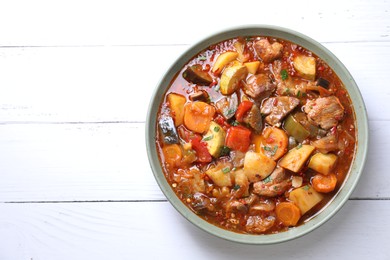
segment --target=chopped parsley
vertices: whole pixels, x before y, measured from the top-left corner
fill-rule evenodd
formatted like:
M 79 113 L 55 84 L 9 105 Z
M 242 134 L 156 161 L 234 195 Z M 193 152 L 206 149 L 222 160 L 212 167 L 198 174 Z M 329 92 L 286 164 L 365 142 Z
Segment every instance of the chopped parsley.
M 298 90 L 296 97 L 299 98 L 301 94 L 301 92 L 302 91 Z
M 222 169 L 222 172 L 226 174 L 226 173 L 230 172 L 230 167 L 226 167 Z
M 205 56 L 200 56 L 199 55 L 198 60 L 203 61 L 207 60 L 207 57 Z
M 268 176 L 268 177 L 263 180 L 263 181 L 265 184 L 271 182 L 272 180 L 271 176 Z
M 205 136 L 203 139 L 203 141 L 211 141 L 209 140 L 213 139 L 214 136 L 212 135 L 208 135 L 210 136 Z
M 214 126 L 214 131 L 217 132 L 219 132 L 220 129 L 217 125 L 215 128 Z
M 271 155 L 271 156 L 275 155 L 278 149 L 278 146 L 276 145 L 272 148 L 269 146 L 265 146 L 263 147 L 265 151 L 269 152 Z
M 284 94 L 288 95 L 290 93 L 290 89 L 288 88 L 286 88 L 284 92 Z
M 301 148 L 302 148 L 302 144 L 300 143 L 296 148 L 297 150 Z
M 220 154 L 220 156 L 225 156 L 229 154 L 230 152 L 230 148 L 226 146 L 222 146 Z
M 232 108 L 231 108 L 227 110 L 226 115 L 228 117 L 232 115 L 236 112 L 236 110 Z
M 241 124 L 238 122 L 238 121 L 234 120 L 231 124 L 233 126 L 237 126 Z
M 309 186 L 307 185 L 306 185 L 302 188 L 307 191 L 309 190 Z
M 233 189 L 236 190 L 240 189 L 241 188 L 240 185 L 236 184 L 237 185 L 234 185 Z
M 286 69 L 282 69 L 284 70 L 280 70 L 282 71 L 280 72 L 282 80 L 284 80 L 288 79 L 288 73 Z

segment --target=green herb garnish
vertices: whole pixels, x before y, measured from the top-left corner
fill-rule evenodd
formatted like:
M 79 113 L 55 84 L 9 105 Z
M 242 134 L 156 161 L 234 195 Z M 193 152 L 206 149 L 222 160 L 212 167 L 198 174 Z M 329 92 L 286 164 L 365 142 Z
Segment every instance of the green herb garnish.
M 241 124 L 238 122 L 238 121 L 234 120 L 231 124 L 233 126 L 237 126 Z
M 231 114 L 232 116 L 236 111 L 236 110 L 231 108 L 229 109 L 228 109 L 226 114 L 228 118 Z
M 268 183 L 272 181 L 272 180 L 271 176 L 269 176 L 263 180 L 264 183 Z
M 301 92 L 302 91 L 298 90 L 296 97 L 299 98 L 301 94 Z
M 233 188 L 235 190 L 236 190 L 240 189 L 240 185 L 236 184 Z
M 207 57 L 205 56 L 200 56 L 199 55 L 198 60 L 203 61 L 207 60 Z
M 297 150 L 301 148 L 302 148 L 302 144 L 300 143 L 296 148 Z
M 263 147 L 265 151 L 268 151 L 271 155 L 271 156 L 275 155 L 278 149 L 278 146 L 276 145 L 272 148 L 268 146 L 265 146 Z
M 282 71 L 280 72 L 282 80 L 284 80 L 288 79 L 288 73 L 286 69 L 282 69 L 284 70 L 280 70 Z
M 220 156 L 225 156 L 229 154 L 230 152 L 230 148 L 226 146 L 222 146 L 220 154 Z
M 222 172 L 226 174 L 226 173 L 230 172 L 230 167 L 226 167 L 222 169 Z
M 309 190 L 309 186 L 307 185 L 302 188 L 307 191 Z
M 208 141 L 212 139 L 213 139 L 214 136 L 212 135 L 208 135 L 210 136 L 206 136 L 201 140 L 206 141 Z
M 215 128 L 214 126 L 214 130 L 215 132 L 219 132 L 220 128 L 216 126 Z

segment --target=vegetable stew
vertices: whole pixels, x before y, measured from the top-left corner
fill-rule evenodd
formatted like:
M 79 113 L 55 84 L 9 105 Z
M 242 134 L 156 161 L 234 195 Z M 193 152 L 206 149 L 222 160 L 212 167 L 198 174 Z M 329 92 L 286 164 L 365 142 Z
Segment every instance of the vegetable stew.
M 268 234 L 281 232 L 302 224 L 314 217 L 328 204 L 341 188 L 352 164 L 356 148 L 355 114 L 349 96 L 340 79 L 326 63 L 309 50 L 286 40 L 260 36 L 249 36 L 230 39 L 208 47 L 190 60 L 173 79 L 161 103 L 156 124 L 157 129 L 156 144 L 165 177 L 178 197 L 195 213 L 208 222 L 233 232 L 253 234 Z

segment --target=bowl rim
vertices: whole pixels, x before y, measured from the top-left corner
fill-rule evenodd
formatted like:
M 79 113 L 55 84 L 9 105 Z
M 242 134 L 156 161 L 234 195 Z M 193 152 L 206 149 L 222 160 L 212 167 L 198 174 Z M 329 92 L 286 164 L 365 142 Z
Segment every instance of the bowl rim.
M 369 140 L 367 111 L 360 91 L 352 76 L 342 62 L 331 52 L 321 44 L 313 39 L 299 32 L 284 27 L 262 24 L 255 24 L 228 28 L 211 34 L 192 45 L 175 60 L 163 75 L 156 86 L 149 103 L 145 127 L 146 147 L 150 166 L 157 182 L 164 195 L 177 211 L 195 226 L 215 236 L 231 241 L 247 244 L 272 244 L 284 242 L 300 237 L 316 229 L 334 216 L 346 202 L 356 187 L 363 172 L 366 161 Z M 327 205 L 309 221 L 299 226 L 280 233 L 263 235 L 242 234 L 226 230 L 209 223 L 198 216 L 185 205 L 176 195 L 166 179 L 161 167 L 156 146 L 156 131 L 157 113 L 166 91 L 178 71 L 194 56 L 211 45 L 221 41 L 240 36 L 257 36 L 255 35 L 274 37 L 290 41 L 306 48 L 314 53 L 330 66 L 338 75 L 347 90 L 353 105 L 355 113 L 357 132 L 357 146 L 353 162 L 345 181 L 339 191 Z

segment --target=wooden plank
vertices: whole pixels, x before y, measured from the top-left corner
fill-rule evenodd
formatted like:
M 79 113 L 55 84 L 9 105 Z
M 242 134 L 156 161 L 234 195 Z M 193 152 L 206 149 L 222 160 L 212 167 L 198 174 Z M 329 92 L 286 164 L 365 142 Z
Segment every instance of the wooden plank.
M 48 204 L 0 204 L 0 252 L 1 260 L 27 259 L 169 259 L 184 256 L 188 259 L 244 259 L 258 259 L 260 254 L 262 259 L 319 259 L 389 259 L 390 249 L 387 244 L 390 227 L 388 219 L 390 218 L 390 201 L 349 201 L 333 218 L 318 229 L 298 239 L 281 244 L 264 246 L 252 246 L 230 242 L 213 236 L 197 228 L 187 221 L 167 202 L 143 203 L 74 203 L 64 204 L 60 203 Z
M 390 17 L 388 13 L 390 5 L 388 1 L 367 1 L 363 0 L 345 1 L 330 0 L 325 4 L 315 4 L 307 0 L 285 1 L 280 1 L 276 4 L 272 1 L 263 1 L 249 0 L 242 5 L 227 4 L 223 1 L 211 1 L 201 0 L 190 6 L 184 5 L 179 1 L 144 1 L 131 6 L 127 1 L 117 0 L 108 2 L 104 1 L 67 1 L 63 3 L 54 3 L 50 1 L 41 0 L 37 1 L 14 1 L 1 4 L 0 13 L 0 33 L 1 37 L 0 46 L 34 46 L 93 45 L 128 45 L 185 44 L 192 43 L 216 31 L 229 27 L 250 24 L 270 24 L 287 27 L 301 32 L 321 41 L 388 41 L 390 33 Z
M 92 201 L 101 200 L 166 200 L 155 181 L 147 159 L 144 137 L 144 123 L 133 124 L 121 123 L 119 124 L 34 124 L 0 125 L 0 156 L 1 160 L 0 169 L 1 178 L 0 185 L 0 201 L 80 201 L 88 200 Z M 390 181 L 387 175 L 390 164 L 385 150 L 389 148 L 390 138 L 388 132 L 390 121 L 371 121 L 370 130 L 370 144 L 366 167 L 358 186 L 352 197 L 357 198 L 390 198 Z
M 144 122 L 150 98 L 159 80 L 170 65 L 188 46 L 125 46 L 121 47 L 61 48 L 0 48 L 0 84 L 2 91 L 0 98 L 0 122 L 91 122 L 114 121 Z M 390 114 L 382 112 L 390 110 L 388 99 L 390 92 L 389 88 L 384 88 L 383 84 L 387 79 L 387 70 L 390 66 L 390 43 L 335 43 L 325 45 L 338 56 L 341 61 L 345 63 L 359 86 L 366 103 L 370 119 L 375 120 L 390 120 Z

